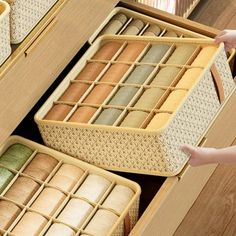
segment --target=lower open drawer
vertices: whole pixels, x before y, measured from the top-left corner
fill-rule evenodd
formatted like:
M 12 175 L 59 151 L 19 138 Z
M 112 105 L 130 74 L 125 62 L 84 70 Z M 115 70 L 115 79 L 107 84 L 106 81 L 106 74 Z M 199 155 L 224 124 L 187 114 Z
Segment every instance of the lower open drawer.
M 138 175 L 123 173 L 116 173 L 127 178 L 135 181 L 140 184 L 142 191 L 140 201 L 140 210 L 139 219 L 130 234 L 132 236 L 140 235 L 145 236 L 154 236 L 158 235 L 163 236 L 169 236 L 174 235 L 174 233 L 198 196 L 204 187 L 204 186 L 216 168 L 216 165 L 207 165 L 209 166 L 195 167 L 186 166 L 182 172 L 178 176 L 166 178 L 156 176 Z M 213 122 L 199 145 L 204 146 L 209 146 L 218 148 L 231 145 L 235 137 L 235 127 L 233 127 L 235 116 L 235 111 L 231 108 L 235 105 L 236 99 L 236 91 L 229 98 Z M 27 127 L 27 131 L 31 127 L 30 135 L 32 135 L 31 139 L 38 141 L 37 132 L 34 133 L 33 124 L 29 124 L 28 116 L 25 123 L 24 121 L 14 133 L 17 134 L 28 137 L 29 135 L 29 131 L 24 133 Z M 30 119 L 32 122 L 32 117 Z

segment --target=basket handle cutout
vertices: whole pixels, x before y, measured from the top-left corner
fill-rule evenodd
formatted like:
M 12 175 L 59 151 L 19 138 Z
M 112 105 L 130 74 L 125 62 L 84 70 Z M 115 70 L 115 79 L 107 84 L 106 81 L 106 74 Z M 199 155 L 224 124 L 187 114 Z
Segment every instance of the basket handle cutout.
M 127 213 L 126 217 L 125 215 L 124 224 L 124 236 L 128 236 L 131 230 L 131 222 L 129 213 Z
M 224 90 L 223 85 L 221 80 L 220 75 L 214 63 L 211 67 L 211 72 L 213 80 L 219 100 L 220 103 L 224 103 L 223 102 L 225 98 L 224 94 Z

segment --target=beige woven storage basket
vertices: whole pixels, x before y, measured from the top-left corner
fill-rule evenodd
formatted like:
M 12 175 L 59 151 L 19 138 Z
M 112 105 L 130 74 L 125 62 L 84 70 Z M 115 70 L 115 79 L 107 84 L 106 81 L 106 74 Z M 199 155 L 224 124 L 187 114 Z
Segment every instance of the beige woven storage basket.
M 116 215 L 117 219 L 109 229 L 105 235 L 112 235 L 119 236 L 128 235 L 130 231 L 137 221 L 139 205 L 140 188 L 139 185 L 134 182 L 91 165 L 36 143 L 18 136 L 10 136 L 0 147 L 0 157 L 12 144 L 21 144 L 26 146 L 33 151 L 30 157 L 18 171 L 14 169 L 9 169 L 14 175 L 14 177 L 0 195 L 0 207 L 2 206 L 1 201 L 8 202 L 10 201 L 20 208 L 20 212 L 14 216 L 14 219 L 10 219 L 11 223 L 3 229 L 0 223 L 0 233 L 10 236 L 12 231 L 14 235 L 14 229 L 19 229 L 18 224 L 27 212 L 33 212 L 47 220 L 44 223 L 35 235 L 45 235 L 45 234 L 53 223 L 59 223 L 70 229 L 70 231 L 74 230 L 74 235 L 86 234 L 93 235 L 86 231 L 87 226 L 98 210 L 103 209 Z M 93 209 L 90 212 L 82 222 L 80 227 L 77 227 L 60 219 L 60 215 L 63 211 L 71 199 L 80 199 L 91 205 Z M 85 197 L 80 197 L 76 195 L 76 192 L 90 174 L 100 176 L 108 181 L 109 185 L 100 197 L 100 200 L 96 201 L 97 202 L 90 201 Z M 63 164 L 69 164 L 80 168 L 83 172 L 79 179 L 70 191 L 66 191 L 56 186 L 52 183 L 50 181 L 60 169 Z M 19 204 L 18 199 L 14 200 L 6 195 L 11 187 L 20 178 L 26 178 L 39 184 L 38 189 L 26 204 Z M 50 188 L 59 191 L 65 195 L 64 200 L 57 207 L 53 214 L 48 215 L 33 207 L 41 193 L 46 188 Z M 122 185 L 128 188 L 133 193 L 125 208 L 119 213 L 113 209 L 107 208 L 103 205 L 106 199 L 117 185 Z M 38 153 L 49 155 L 58 161 L 54 165 L 53 169 L 49 174 L 45 180 L 40 179 L 31 174 L 37 174 L 40 172 L 25 172 L 29 165 Z M 45 162 L 37 166 L 42 169 L 42 173 L 46 173 Z M 4 219 L 5 215 L 0 213 L 1 217 L 1 223 Z M 34 222 L 33 227 L 39 222 Z M 47 199 L 50 203 L 53 199 Z M 0 170 L 0 179 L 2 173 Z M 9 209 L 9 218 L 11 213 Z M 4 163 L 0 167 L 4 167 Z
M 150 26 L 155 26 L 159 28 L 158 32 L 153 29 L 153 33 L 156 34 L 156 37 L 164 37 L 167 32 L 171 32 L 176 34 L 175 38 L 176 37 L 201 38 L 207 38 L 207 37 L 201 34 L 195 32 L 166 22 L 137 12 L 121 7 L 115 7 L 110 13 L 104 21 L 97 29 L 91 37 L 90 36 L 89 42 L 92 43 L 99 36 L 103 35 L 104 33 L 104 29 L 110 24 L 112 20 L 120 21 L 119 19 L 113 18 L 120 15 L 124 15 L 126 18 L 118 25 L 115 25 L 115 27 L 112 27 L 111 31 L 105 34 L 111 34 L 122 35 L 124 34 L 126 29 L 135 21 L 139 29 L 136 33 L 136 35 L 143 36 L 148 32 Z
M 139 25 L 139 29 L 131 34 L 141 36 L 146 36 L 167 37 L 193 38 L 210 38 L 204 35 L 190 30 L 158 19 L 121 7 L 115 7 L 110 13 L 107 17 L 90 38 L 88 41 L 91 45 L 95 40 L 96 38 L 105 34 L 119 35 L 123 35 L 128 27 L 131 26 L 134 21 L 136 21 L 136 26 Z M 235 49 L 231 49 L 229 53 L 228 60 L 229 61 L 232 59 L 235 53 Z M 115 25 L 113 22 L 113 29 L 108 31 L 104 31 L 106 28 L 114 20 L 116 21 Z M 127 18 L 122 20 L 118 17 L 119 19 L 115 17 L 120 15 L 123 15 Z M 142 23 L 140 26 L 140 20 Z M 150 30 L 151 26 L 152 30 Z M 196 2 L 198 1 L 193 1 Z M 180 3 L 175 3 L 178 4 Z M 151 35 L 150 32 L 151 31 Z
M 1 0 L 0 1 L 0 65 L 5 61 L 10 54 L 11 53 L 10 38 L 10 26 L 9 19 L 10 9 L 9 5 L 5 2 Z
M 179 150 L 179 146 L 184 143 L 195 145 L 199 142 L 221 107 L 219 100 L 227 99 L 235 87 L 225 53 L 223 44 L 219 45 L 214 44 L 213 40 L 199 39 L 183 39 L 143 37 L 105 36 L 96 40 L 64 80 L 35 115 L 35 120 L 46 145 L 98 166 L 113 170 L 163 176 L 172 176 L 178 174 L 187 162 L 188 157 Z M 100 60 L 90 59 L 107 43 L 121 43 L 121 47 L 111 59 L 102 61 L 106 66 L 95 81 L 87 81 L 90 87 L 77 103 L 68 102 L 72 109 L 62 121 L 43 119 L 54 104 L 66 103 L 59 99 L 70 84 L 77 83 L 76 78 L 87 63 L 98 62 Z M 83 101 L 96 85 L 109 83 L 105 82 L 99 82 L 110 65 L 122 63 L 130 66 L 128 71 L 122 77 L 118 83 L 110 83 L 114 88 L 110 94 L 103 102 L 101 106 L 96 104 L 84 104 Z M 137 65 L 146 65 L 153 66 L 153 70 L 142 85 L 128 84 L 140 88 L 127 106 L 116 106 L 108 104 L 115 95 L 119 88 L 127 86 L 125 80 Z M 202 70 L 190 89 L 182 88 L 188 93 L 185 97 L 173 111 L 161 107 L 171 92 L 181 89 L 176 85 L 189 69 L 200 68 Z M 140 95 L 147 88 L 162 88 L 165 92 L 152 109 L 137 109 L 133 104 L 140 99 Z M 149 84 L 163 67 L 179 67 L 180 71 L 169 86 L 153 86 Z M 139 128 L 118 127 L 132 110 L 148 111 L 148 116 Z M 169 59 L 176 49 L 182 46 L 194 46 L 195 50 L 184 65 L 168 64 Z M 98 108 L 88 123 L 78 123 L 68 121 L 79 106 L 93 106 Z M 152 46 L 160 46 L 161 43 L 170 47 L 159 63 L 150 63 L 141 61 Z M 110 107 L 120 109 L 122 113 L 111 125 L 94 124 L 103 110 Z M 134 61 L 119 61 L 117 60 L 131 43 L 145 44 L 145 48 Z M 152 129 L 146 129 L 153 116 L 159 113 L 168 113 L 172 116 L 162 128 Z M 208 46 L 214 49 L 212 56 L 203 54 L 205 58 L 209 57 L 205 65 L 197 66 L 190 65 Z M 214 88 L 216 83 L 219 89 Z M 177 59 L 182 58 L 180 55 Z
M 26 0 L 28 1 L 20 0 L 6 0 L 10 5 L 11 9 L 10 20 L 11 18 L 10 24 L 11 22 L 11 43 L 15 44 L 19 43 L 24 40 L 24 39 L 37 24 L 44 16 L 57 1 L 58 0 Z

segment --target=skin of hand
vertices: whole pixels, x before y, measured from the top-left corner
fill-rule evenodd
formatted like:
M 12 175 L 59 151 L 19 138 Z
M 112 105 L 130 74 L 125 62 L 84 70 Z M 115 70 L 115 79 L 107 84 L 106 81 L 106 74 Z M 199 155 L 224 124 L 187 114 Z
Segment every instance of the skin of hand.
M 216 149 L 214 148 L 208 148 L 194 147 L 190 145 L 182 145 L 180 148 L 183 152 L 190 155 L 190 158 L 188 162 L 191 166 L 198 166 L 207 164 L 214 163 L 213 157 Z
M 226 29 L 228 30 L 224 30 L 219 33 L 215 38 L 215 42 L 218 43 L 224 42 L 223 43 L 225 44 L 225 48 L 228 50 L 233 49 L 231 48 L 236 48 L 236 30 L 230 30 Z
M 227 147 L 225 148 L 218 149 L 214 148 L 196 147 L 194 147 L 190 145 L 184 145 L 179 148 L 185 153 L 190 155 L 189 164 L 192 166 L 196 166 L 214 163 L 221 163 L 225 164 L 227 163 L 231 163 L 235 164 L 236 162 L 236 145 Z

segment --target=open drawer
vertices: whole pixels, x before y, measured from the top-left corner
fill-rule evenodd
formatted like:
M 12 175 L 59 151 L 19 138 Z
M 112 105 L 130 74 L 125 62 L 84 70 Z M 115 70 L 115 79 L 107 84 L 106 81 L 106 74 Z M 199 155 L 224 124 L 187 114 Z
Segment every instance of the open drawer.
M 182 172 L 177 176 L 165 178 L 165 177 L 143 175 L 139 174 L 137 175 L 126 173 L 116 172 L 117 174 L 139 183 L 142 189 L 140 201 L 140 217 L 130 234 L 132 236 L 140 235 L 145 236 L 172 236 L 176 230 L 204 187 L 206 183 L 218 165 L 211 165 L 200 167 L 191 167 L 186 165 Z M 207 146 L 219 148 L 231 145 L 235 137 L 235 112 L 232 108 L 236 101 L 236 92 L 234 92 L 228 99 L 212 123 L 199 144 L 199 146 Z M 37 129 L 35 133 L 31 123 L 25 122 L 19 130 L 13 134 L 27 136 L 22 130 L 26 131 L 30 127 L 32 128 L 31 133 L 32 137 L 27 137 L 37 141 Z

